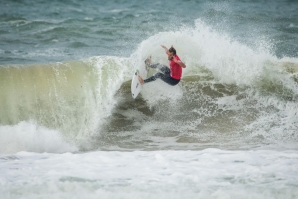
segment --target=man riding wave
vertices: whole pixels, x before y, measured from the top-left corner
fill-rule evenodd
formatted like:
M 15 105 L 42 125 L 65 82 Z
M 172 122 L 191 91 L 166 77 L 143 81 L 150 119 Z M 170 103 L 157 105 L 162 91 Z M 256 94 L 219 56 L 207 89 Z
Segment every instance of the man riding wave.
M 145 63 L 148 67 L 155 68 L 157 68 L 163 72 L 159 72 L 148 78 L 144 80 L 139 75 L 138 78 L 139 80 L 142 85 L 156 80 L 158 78 L 159 78 L 170 85 L 174 86 L 178 84 L 180 81 L 182 74 L 182 68 L 186 68 L 186 66 L 180 59 L 176 53 L 176 51 L 174 47 L 172 45 L 170 49 L 168 49 L 163 45 L 160 46 L 165 49 L 165 51 L 168 56 L 168 57 L 170 68 L 166 66 L 159 63 L 151 65 L 151 60 L 149 59 L 146 60 Z

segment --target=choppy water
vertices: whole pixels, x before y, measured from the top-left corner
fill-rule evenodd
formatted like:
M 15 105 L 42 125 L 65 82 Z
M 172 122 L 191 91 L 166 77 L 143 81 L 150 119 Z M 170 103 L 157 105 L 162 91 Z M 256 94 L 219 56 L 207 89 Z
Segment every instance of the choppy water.
M 81 194 L 96 198 L 179 198 L 183 197 L 196 198 L 296 198 L 298 194 L 295 188 L 298 184 L 297 152 L 298 148 L 298 13 L 298 3 L 294 1 L 142 1 L 50 1 L 4 1 L 0 9 L 0 172 L 1 195 L 5 198 L 49 198 L 56 197 L 79 198 Z M 172 87 L 158 81 L 146 85 L 136 100 L 132 99 L 130 91 L 131 78 L 134 70 L 143 66 L 143 60 L 151 55 L 153 62 L 168 63 L 161 45 L 174 45 L 180 57 L 188 66 L 183 71 L 183 77 L 178 86 Z

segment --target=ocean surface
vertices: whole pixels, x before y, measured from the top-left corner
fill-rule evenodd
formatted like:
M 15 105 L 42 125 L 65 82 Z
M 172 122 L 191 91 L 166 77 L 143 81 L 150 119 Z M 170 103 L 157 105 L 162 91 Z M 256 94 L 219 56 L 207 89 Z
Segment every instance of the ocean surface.
M 192 0 L 151 1 L 135 0 L 88 1 L 70 0 L 57 1 L 2 0 L 0 8 L 0 198 L 197 198 L 209 198 L 294 199 L 298 197 L 298 1 L 294 0 L 228 0 L 224 1 Z M 159 80 L 145 85 L 139 96 L 134 100 L 130 92 L 131 79 L 136 69 L 142 70 L 146 58 L 151 56 L 153 63 L 168 64 L 167 57 L 160 45 L 174 46 L 180 58 L 187 66 L 183 71 L 183 78 L 177 86 L 172 87 Z M 148 73 L 154 74 L 157 70 L 151 69 Z

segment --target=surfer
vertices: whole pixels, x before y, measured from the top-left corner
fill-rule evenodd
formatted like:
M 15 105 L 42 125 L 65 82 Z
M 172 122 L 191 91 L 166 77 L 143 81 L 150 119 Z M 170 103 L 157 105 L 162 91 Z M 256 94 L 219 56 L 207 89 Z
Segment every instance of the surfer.
M 145 62 L 146 65 L 152 68 L 158 68 L 163 73 L 159 72 L 148 78 L 144 80 L 143 80 L 141 76 L 137 76 L 139 80 L 142 85 L 156 80 L 158 78 L 159 78 L 170 85 L 174 86 L 178 84 L 180 81 L 182 73 L 182 68 L 186 68 L 186 66 L 180 59 L 176 53 L 176 51 L 174 47 L 172 45 L 170 49 L 168 49 L 163 45 L 160 46 L 165 49 L 165 51 L 168 56 L 168 57 L 170 68 L 166 66 L 159 63 L 155 64 L 151 64 L 151 61 L 149 57 Z

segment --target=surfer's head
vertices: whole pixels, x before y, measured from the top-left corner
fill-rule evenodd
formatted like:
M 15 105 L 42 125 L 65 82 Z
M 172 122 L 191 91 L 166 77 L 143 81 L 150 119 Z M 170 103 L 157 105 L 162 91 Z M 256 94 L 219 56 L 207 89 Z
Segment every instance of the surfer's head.
M 171 48 L 169 50 L 170 53 L 173 53 L 173 55 L 176 55 L 176 51 L 174 47 L 172 45 Z
M 172 60 L 175 55 L 176 55 L 176 51 L 174 47 L 172 45 L 171 48 L 167 51 L 169 51 L 168 56 L 168 60 Z

